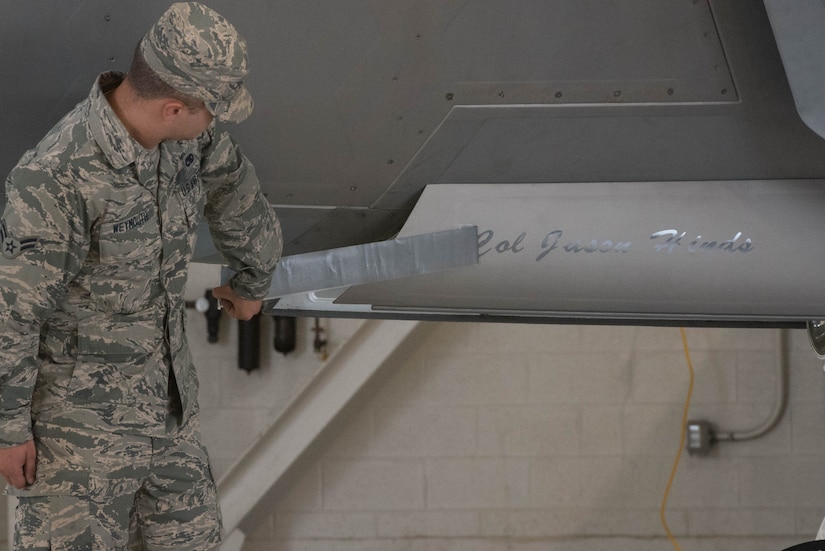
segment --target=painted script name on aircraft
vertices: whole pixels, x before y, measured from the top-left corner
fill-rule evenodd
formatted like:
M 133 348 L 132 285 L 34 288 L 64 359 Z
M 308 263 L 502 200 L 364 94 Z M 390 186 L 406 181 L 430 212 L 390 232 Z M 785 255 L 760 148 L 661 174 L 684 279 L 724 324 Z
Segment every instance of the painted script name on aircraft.
M 750 237 L 740 243 L 743 233 L 738 231 L 731 239 L 721 241 L 705 239 L 700 235 L 691 240 L 686 240 L 687 232 L 671 229 L 655 231 L 650 236 L 656 252 L 673 252 L 681 248 L 689 253 L 720 251 L 730 253 L 749 253 L 754 247 Z M 571 240 L 563 239 L 564 231 L 557 229 L 546 233 L 540 243 L 541 253 L 534 259 L 537 263 L 556 250 L 569 253 L 629 253 L 633 245 L 631 240 L 598 239 L 600 238 Z M 528 232 L 521 232 L 513 239 L 496 239 L 494 230 L 485 230 L 478 234 L 479 258 L 493 251 L 500 254 L 508 252 L 517 254 L 526 251 Z
M 732 238 L 721 242 L 705 239 L 700 235 L 686 244 L 686 249 L 689 253 L 700 252 L 723 251 L 733 253 L 739 252 L 746 253 L 754 249 L 751 239 L 747 238 L 740 244 L 739 239 L 743 236 L 742 232 L 737 232 Z M 668 229 L 655 232 L 650 236 L 651 240 L 656 240 L 655 247 L 657 252 L 662 251 L 671 252 L 678 247 L 682 246 L 683 240 L 688 233 L 672 229 Z

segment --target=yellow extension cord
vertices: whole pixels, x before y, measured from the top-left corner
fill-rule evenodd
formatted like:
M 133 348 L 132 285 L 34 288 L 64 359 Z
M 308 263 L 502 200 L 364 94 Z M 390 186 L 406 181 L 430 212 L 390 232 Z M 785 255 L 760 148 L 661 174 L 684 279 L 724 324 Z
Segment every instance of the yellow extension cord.
M 681 429 L 681 433 L 679 447 L 664 494 L 660 510 L 660 518 L 666 533 L 669 540 L 677 551 L 682 551 L 676 539 L 673 535 L 667 523 L 665 514 L 668 497 L 677 471 L 682 453 L 685 443 L 689 410 L 694 384 L 694 371 L 689 351 L 686 333 L 684 328 L 680 328 L 685 356 L 690 375 L 690 381 L 687 396 L 684 407 Z

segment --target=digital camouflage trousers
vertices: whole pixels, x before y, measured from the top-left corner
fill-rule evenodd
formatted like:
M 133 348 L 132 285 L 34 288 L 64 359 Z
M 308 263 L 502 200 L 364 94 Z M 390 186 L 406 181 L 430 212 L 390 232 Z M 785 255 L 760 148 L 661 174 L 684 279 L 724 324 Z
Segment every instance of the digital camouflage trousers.
M 171 438 L 154 438 L 89 431 L 50 426 L 35 426 L 35 438 L 38 455 L 38 481 L 28 489 L 14 492 L 19 500 L 15 518 L 14 551 L 60 550 L 82 551 L 115 550 L 140 551 L 166 550 L 187 551 L 218 549 L 221 539 L 221 521 L 215 486 L 205 449 L 201 442 L 197 416 L 193 417 Z

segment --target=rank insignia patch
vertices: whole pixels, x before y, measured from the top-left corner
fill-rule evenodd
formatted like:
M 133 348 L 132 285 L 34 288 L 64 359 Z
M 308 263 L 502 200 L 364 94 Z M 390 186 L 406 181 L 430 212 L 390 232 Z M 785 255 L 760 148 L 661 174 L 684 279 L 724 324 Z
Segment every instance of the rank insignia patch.
M 35 237 L 28 237 L 21 239 L 17 239 L 11 236 L 8 231 L 5 220 L 0 220 L 0 252 L 6 259 L 13 259 L 17 257 L 25 251 L 35 247 L 39 239 Z

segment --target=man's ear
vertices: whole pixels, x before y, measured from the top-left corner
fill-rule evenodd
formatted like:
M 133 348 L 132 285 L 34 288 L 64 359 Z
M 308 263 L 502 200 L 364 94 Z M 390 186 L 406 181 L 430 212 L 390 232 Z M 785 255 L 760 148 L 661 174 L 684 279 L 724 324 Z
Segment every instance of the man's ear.
M 164 119 L 170 121 L 174 119 L 183 111 L 187 109 L 186 105 L 182 102 L 178 100 L 174 99 L 169 99 L 163 103 L 162 108 L 162 115 Z

